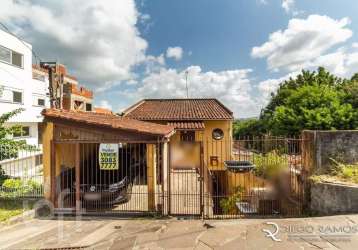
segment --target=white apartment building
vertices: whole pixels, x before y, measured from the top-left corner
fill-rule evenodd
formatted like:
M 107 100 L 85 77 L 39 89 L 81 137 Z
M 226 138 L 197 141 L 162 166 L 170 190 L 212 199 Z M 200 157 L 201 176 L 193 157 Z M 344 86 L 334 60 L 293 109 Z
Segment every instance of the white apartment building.
M 39 136 L 40 124 L 42 121 L 41 111 L 50 104 L 48 96 L 48 78 L 46 72 L 38 68 L 33 69 L 32 60 L 32 48 L 31 44 L 20 40 L 16 37 L 0 29 L 0 114 L 2 114 L 20 108 L 26 109 L 24 111 L 11 119 L 8 124 L 10 125 L 19 124 L 23 126 L 23 132 L 12 136 L 16 139 L 26 140 L 27 144 L 39 146 Z

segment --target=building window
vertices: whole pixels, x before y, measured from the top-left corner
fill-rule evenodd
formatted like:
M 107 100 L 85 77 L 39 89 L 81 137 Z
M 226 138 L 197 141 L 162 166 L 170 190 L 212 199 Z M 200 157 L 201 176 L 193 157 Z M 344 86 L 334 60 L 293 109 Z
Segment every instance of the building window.
M 13 137 L 17 138 L 22 137 L 29 137 L 30 135 L 30 127 L 28 126 L 22 126 L 21 129 L 13 134 Z
M 212 135 L 213 139 L 218 140 L 219 140 L 223 139 L 224 135 L 224 133 L 222 129 L 218 128 L 217 128 L 213 130 Z
M 12 51 L 12 64 L 21 68 L 23 67 L 23 58 L 22 54 Z
M 186 142 L 194 142 L 195 140 L 195 131 L 182 131 L 180 135 L 181 139 L 181 141 Z
M 13 103 L 22 103 L 22 92 L 17 91 L 13 91 Z
M 0 60 L 7 63 L 11 64 L 11 50 L 7 49 L 3 47 L 0 47 Z
M 86 111 L 92 111 L 92 104 L 88 103 L 86 103 Z
M 0 46 L 0 61 L 22 68 L 23 66 L 23 55 L 19 53 L 9 49 Z
M 74 103 L 74 110 L 83 110 L 84 109 L 83 104 L 83 103 L 84 102 L 80 101 L 75 100 Z
M 45 99 L 43 99 L 39 98 L 38 100 L 37 98 L 37 105 L 40 106 L 45 106 Z

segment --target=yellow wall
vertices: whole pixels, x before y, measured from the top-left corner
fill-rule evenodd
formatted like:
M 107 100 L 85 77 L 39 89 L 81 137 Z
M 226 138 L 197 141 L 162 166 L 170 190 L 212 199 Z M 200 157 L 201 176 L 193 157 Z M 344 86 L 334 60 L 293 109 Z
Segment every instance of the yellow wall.
M 224 170 L 224 161 L 232 159 L 231 155 L 232 147 L 232 121 L 204 121 L 205 129 L 200 131 L 195 131 L 195 137 L 197 142 L 202 142 L 204 151 L 204 164 L 211 170 Z M 193 162 L 193 166 L 200 167 L 200 144 L 198 143 L 191 151 L 187 153 L 188 162 L 189 161 Z M 171 146 L 171 156 L 179 152 L 172 148 L 180 142 L 180 131 L 177 131 L 175 135 L 170 138 Z M 220 140 L 216 140 L 212 138 L 212 131 L 217 128 L 223 129 L 224 134 L 224 138 Z M 210 157 L 215 155 L 218 159 L 218 165 L 210 165 Z
M 204 162 L 209 170 L 223 170 L 225 169 L 224 165 L 224 161 L 232 159 L 232 121 L 204 121 L 205 127 L 204 132 L 202 136 L 204 147 Z M 224 138 L 220 140 L 216 140 L 212 138 L 212 133 L 215 128 L 220 128 L 224 133 Z M 218 164 L 216 165 L 211 164 L 210 159 L 211 156 L 216 156 L 218 159 Z
M 235 173 L 225 170 L 224 161 L 233 160 L 232 149 L 233 151 L 232 125 L 232 121 L 204 121 L 205 129 L 204 131 L 196 131 L 196 141 L 203 143 L 204 155 L 203 157 L 205 166 L 211 171 L 224 171 L 225 186 L 223 187 L 228 195 L 232 193 L 235 187 L 240 186 L 244 188 L 248 194 L 253 187 L 261 187 L 265 185 L 265 181 L 262 179 L 257 177 L 252 173 Z M 212 133 L 215 128 L 220 128 L 224 133 L 224 138 L 220 140 L 216 140 L 212 138 Z M 179 131 L 170 139 L 171 145 L 180 142 L 180 131 Z M 195 154 L 196 158 L 194 159 L 192 153 L 187 159 L 196 162 L 200 161 L 200 147 L 199 151 Z M 217 157 L 218 160 L 217 165 L 212 165 L 210 159 L 212 156 Z M 206 180 L 211 181 L 207 176 Z M 210 191 L 210 188 L 205 189 Z

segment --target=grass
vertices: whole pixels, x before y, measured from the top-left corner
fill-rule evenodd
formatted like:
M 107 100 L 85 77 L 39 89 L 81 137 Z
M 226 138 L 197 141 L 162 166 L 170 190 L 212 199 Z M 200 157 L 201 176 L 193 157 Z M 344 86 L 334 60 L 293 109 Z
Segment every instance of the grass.
M 358 163 L 352 164 L 344 164 L 339 162 L 334 159 L 329 159 L 333 162 L 333 166 L 328 174 L 322 175 L 316 175 L 311 177 L 311 179 L 315 182 L 320 182 L 324 181 L 333 182 L 342 182 L 347 183 L 358 184 Z
M 22 214 L 26 209 L 23 207 L 23 203 L 21 201 L 5 200 L 0 200 L 0 222 L 5 222 L 11 218 L 11 217 Z

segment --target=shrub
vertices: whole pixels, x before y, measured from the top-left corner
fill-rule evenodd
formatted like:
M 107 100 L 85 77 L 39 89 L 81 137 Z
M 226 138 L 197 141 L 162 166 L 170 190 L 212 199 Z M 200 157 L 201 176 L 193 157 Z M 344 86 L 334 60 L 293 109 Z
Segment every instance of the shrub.
M 2 188 L 3 186 L 2 191 L 0 194 L 0 196 L 8 197 L 12 197 L 12 198 L 24 196 L 37 194 L 42 188 L 42 185 L 37 182 L 33 180 L 10 179 L 6 179 L 3 183 Z
M 236 213 L 237 210 L 236 203 L 240 201 L 243 193 L 244 193 L 244 188 L 240 186 L 238 186 L 234 188 L 234 191 L 232 195 L 228 197 L 221 200 L 220 202 L 220 206 L 222 209 L 224 214 L 232 214 Z
M 358 185 L 358 163 L 354 164 L 344 164 L 339 162 L 332 158 L 329 159 L 334 163 L 333 167 L 331 169 L 330 174 L 337 177 L 350 182 L 357 183 Z
M 288 163 L 287 159 L 283 156 L 279 155 L 276 151 L 272 151 L 264 155 L 255 154 L 253 160 L 254 158 L 255 169 L 253 170 L 256 176 L 262 177 L 265 178 L 272 178 L 276 176 L 280 173 L 287 167 Z

